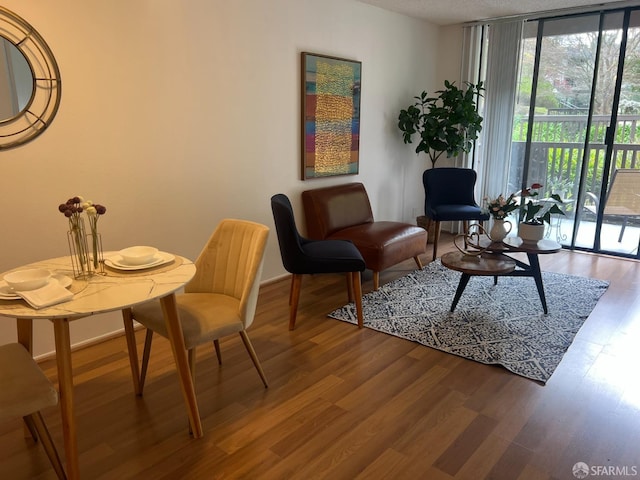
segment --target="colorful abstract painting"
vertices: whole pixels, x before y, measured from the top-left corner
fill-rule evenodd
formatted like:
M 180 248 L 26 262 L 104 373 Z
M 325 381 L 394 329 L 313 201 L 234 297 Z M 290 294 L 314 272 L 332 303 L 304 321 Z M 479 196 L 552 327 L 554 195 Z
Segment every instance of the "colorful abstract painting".
M 302 52 L 302 61 L 303 97 L 302 104 L 303 138 L 302 145 L 302 180 L 331 176 L 357 174 L 359 166 L 360 107 L 361 83 L 361 62 Z

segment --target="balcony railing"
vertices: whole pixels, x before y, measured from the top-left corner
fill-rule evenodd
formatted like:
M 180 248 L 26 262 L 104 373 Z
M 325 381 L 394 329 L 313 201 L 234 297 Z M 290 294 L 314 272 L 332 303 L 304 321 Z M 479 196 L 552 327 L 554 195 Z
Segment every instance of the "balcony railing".
M 556 192 L 563 194 L 566 198 L 573 199 L 577 197 L 579 177 L 584 156 L 584 141 L 587 123 L 587 115 L 537 115 L 534 120 L 532 139 L 529 178 L 549 186 Z M 640 138 L 640 115 L 619 115 L 613 148 L 612 162 L 616 169 L 623 168 L 640 169 L 640 143 L 636 143 Z M 587 164 L 587 174 L 585 180 L 585 191 L 600 195 L 606 149 L 604 143 L 605 133 L 610 121 L 610 116 L 593 116 L 589 137 L 591 141 L 588 147 Z M 527 121 L 516 121 L 512 147 L 512 161 L 519 158 L 523 159 L 527 128 Z M 517 173 L 510 178 L 520 178 Z

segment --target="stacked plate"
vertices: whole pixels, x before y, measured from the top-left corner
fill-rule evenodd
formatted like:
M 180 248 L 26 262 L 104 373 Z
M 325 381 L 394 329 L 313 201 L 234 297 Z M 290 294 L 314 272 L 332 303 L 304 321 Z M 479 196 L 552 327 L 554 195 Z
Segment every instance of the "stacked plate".
M 153 247 L 148 247 L 137 246 L 124 249 L 112 255 L 105 259 L 105 264 L 113 269 L 130 271 L 146 269 L 166 264 L 174 260 L 175 256 L 169 253 L 159 251 Z
M 0 280 L 0 300 L 13 300 L 22 298 L 3 280 Z M 58 274 L 54 274 L 50 276 L 49 283 L 54 281 L 60 283 L 61 286 L 65 288 L 69 287 L 72 283 L 72 279 L 66 275 Z

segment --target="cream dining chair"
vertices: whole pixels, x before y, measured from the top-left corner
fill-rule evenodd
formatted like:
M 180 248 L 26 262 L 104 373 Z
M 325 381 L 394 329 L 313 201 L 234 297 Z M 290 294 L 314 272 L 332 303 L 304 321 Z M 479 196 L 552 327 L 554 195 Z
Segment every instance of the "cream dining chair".
M 244 220 L 226 219 L 219 224 L 195 262 L 197 271 L 193 279 L 185 285 L 184 293 L 176 295 L 176 303 L 186 346 L 191 374 L 195 383 L 195 370 L 196 346 L 213 341 L 219 365 L 223 363 L 218 338 L 235 333 L 239 334 L 266 389 L 268 385 L 266 377 L 247 334 L 246 329 L 252 324 L 256 308 L 265 249 L 269 228 L 260 224 Z M 153 332 L 169 338 L 159 300 L 144 304 L 122 311 L 126 330 L 133 332 L 133 319 L 147 328 L 141 369 L 139 379 L 134 378 L 137 393 L 141 395 L 144 385 L 151 347 Z M 129 352 L 133 372 L 137 371 L 132 362 L 137 362 L 137 352 Z
M 66 480 L 66 475 L 54 443 L 47 428 L 41 413 L 43 408 L 57 405 L 58 401 L 57 391 L 25 348 L 20 343 L 11 343 L 0 346 L 0 418 L 0 422 L 13 418 L 18 418 L 22 417 L 34 440 L 40 440 L 58 478 Z

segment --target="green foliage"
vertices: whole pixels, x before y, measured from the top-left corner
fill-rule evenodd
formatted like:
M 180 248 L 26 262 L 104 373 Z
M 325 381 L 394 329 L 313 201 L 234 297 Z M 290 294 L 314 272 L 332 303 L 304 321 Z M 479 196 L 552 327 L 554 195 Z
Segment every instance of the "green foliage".
M 398 127 L 403 133 L 404 144 L 412 143 L 413 135 L 417 133 L 419 137 L 419 142 L 415 149 L 416 153 L 425 152 L 429 157 L 434 167 L 438 158 L 444 153 L 449 157 L 456 156 L 461 152 L 469 152 L 482 128 L 482 117 L 477 113 L 476 98 L 483 89 L 481 82 L 476 85 L 467 82 L 467 90 L 458 89 L 455 84 L 445 80 L 445 89 L 436 91 L 437 96 L 430 97 L 426 91 L 415 97 L 416 102 L 400 112 L 398 119 Z
M 538 88 L 536 96 L 536 107 L 540 108 L 541 107 L 547 109 L 558 108 L 560 105 L 553 85 L 550 81 L 545 79 L 541 79 L 538 84 Z
M 539 195 L 539 191 L 543 186 L 535 182 L 532 186 L 524 190 L 521 194 L 523 198 L 522 214 L 524 223 L 535 224 L 541 225 L 545 222 L 551 224 L 551 215 L 556 214 L 565 215 L 564 211 L 557 205 L 563 203 L 562 199 L 558 194 L 552 193 L 550 195 L 551 200 L 540 202 L 537 198 Z M 527 199 L 526 203 L 523 199 Z
M 586 122 L 577 120 L 570 115 L 561 120 L 544 121 L 543 117 L 537 117 L 532 138 L 536 161 L 546 165 L 542 170 L 546 172 L 545 176 L 547 185 L 551 191 L 562 191 L 564 200 L 573 199 L 577 191 L 577 185 L 580 174 L 584 151 L 584 137 L 586 133 Z M 584 189 L 599 196 L 601 189 L 600 180 L 604 174 L 604 166 L 606 150 L 603 144 L 608 122 L 596 120 L 591 126 L 589 133 L 590 148 L 585 159 L 587 163 Z M 640 139 L 640 120 L 636 115 L 618 116 L 618 122 L 615 133 L 612 169 L 627 168 L 634 168 L 632 152 Z M 512 137 L 514 142 L 525 142 L 528 124 L 524 117 L 514 117 L 515 123 Z M 572 204 L 567 204 L 566 211 L 575 208 Z
M 525 213 L 524 222 L 532 224 L 541 224 L 545 222 L 550 224 L 551 220 L 551 215 L 555 214 L 566 215 L 555 202 L 545 209 L 545 206 L 541 204 L 536 204 L 530 199 L 523 208 Z M 562 204 L 562 198 L 557 194 L 552 194 L 551 198 Z
M 536 115 L 536 120 L 533 125 L 532 142 L 583 143 L 586 133 L 586 116 L 575 119 L 571 116 L 566 116 L 566 120 L 561 121 L 557 120 L 545 121 L 543 116 Z M 635 144 L 640 138 L 640 122 L 621 119 L 618 123 L 615 134 L 614 143 L 627 144 Z M 526 141 L 528 126 L 528 118 L 521 116 L 515 116 L 512 137 L 512 141 Z M 609 121 L 594 121 L 589 132 L 589 142 L 603 143 Z
M 522 42 L 520 73 L 512 136 L 513 143 L 525 143 L 530 132 L 531 139 L 529 175 L 546 183 L 547 191 L 562 190 L 565 200 L 578 201 L 579 182 L 583 180 L 582 191 L 600 194 L 606 154 L 605 135 L 609 126 L 614 130 L 612 168 L 637 168 L 637 158 L 640 141 L 640 30 L 630 28 L 627 33 L 624 67 L 617 114 L 617 124 L 611 126 L 611 110 L 613 104 L 622 29 L 610 28 L 601 32 L 568 33 L 556 35 L 544 35 L 539 45 L 533 36 Z M 534 66 L 538 69 L 535 96 L 535 121 L 530 125 L 528 121 L 533 92 Z M 581 208 L 579 204 L 568 202 L 564 211 Z M 600 56 L 599 69 L 593 70 L 598 48 Z M 514 149 L 518 155 L 525 155 L 521 144 Z M 590 108 L 593 115 L 587 131 L 587 122 Z M 540 55 L 536 64 L 536 53 Z M 584 161 L 584 175 L 581 179 Z

